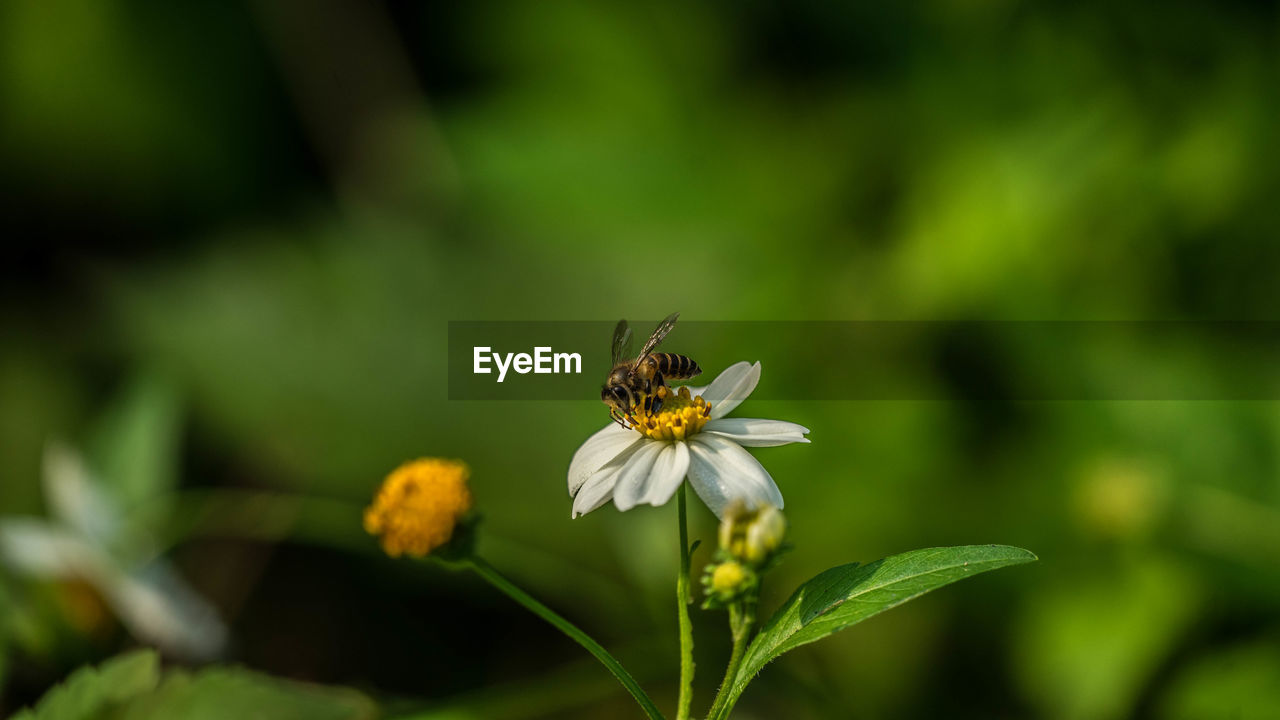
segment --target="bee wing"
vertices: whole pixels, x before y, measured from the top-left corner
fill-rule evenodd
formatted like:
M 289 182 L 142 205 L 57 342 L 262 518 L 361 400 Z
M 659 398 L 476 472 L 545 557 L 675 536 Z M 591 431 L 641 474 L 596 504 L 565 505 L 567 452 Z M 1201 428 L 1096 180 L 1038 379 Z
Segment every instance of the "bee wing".
M 637 360 L 642 360 L 650 354 L 672 329 L 678 318 L 679 312 L 671 314 L 659 324 L 644 345 Z
M 625 319 L 619 321 L 613 334 L 612 343 L 612 361 L 615 365 L 624 359 L 630 357 L 630 345 L 632 333 Z

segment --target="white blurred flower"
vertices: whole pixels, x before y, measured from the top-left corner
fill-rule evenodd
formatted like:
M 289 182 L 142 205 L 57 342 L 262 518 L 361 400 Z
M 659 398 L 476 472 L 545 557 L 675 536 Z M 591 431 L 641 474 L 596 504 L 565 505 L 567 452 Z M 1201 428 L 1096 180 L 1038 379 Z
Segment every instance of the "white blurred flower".
M 735 501 L 751 507 L 783 507 L 783 497 L 768 472 L 743 447 L 764 447 L 807 442 L 807 428 L 786 421 L 724 417 L 748 397 L 760 379 L 761 365 L 739 362 L 724 370 L 707 388 L 678 388 L 678 394 L 666 400 L 659 414 L 639 417 L 637 426 L 628 429 L 613 423 L 591 436 L 575 453 L 568 472 L 568 491 L 573 500 L 572 517 L 593 511 L 611 500 L 623 512 L 641 504 L 662 505 L 669 500 L 686 477 L 703 502 L 719 517 Z
M 157 646 L 172 655 L 194 660 L 213 658 L 220 653 L 226 641 L 226 629 L 215 610 L 184 581 L 170 565 L 159 558 L 133 564 L 124 559 L 120 546 L 150 542 L 138 528 L 128 527 L 114 498 L 90 475 L 79 455 L 68 447 L 50 443 L 44 458 L 43 488 L 52 520 L 29 517 L 0 517 L 0 561 L 19 574 L 59 580 L 81 580 L 93 585 L 135 638 Z

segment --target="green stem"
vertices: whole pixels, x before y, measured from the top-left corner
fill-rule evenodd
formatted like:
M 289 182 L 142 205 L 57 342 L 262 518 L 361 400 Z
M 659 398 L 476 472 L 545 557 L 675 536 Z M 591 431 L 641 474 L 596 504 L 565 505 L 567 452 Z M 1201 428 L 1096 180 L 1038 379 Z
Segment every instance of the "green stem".
M 729 607 L 730 625 L 733 641 L 731 656 L 721 686 L 708 715 L 708 720 L 718 720 L 722 715 L 726 717 L 733 706 L 729 699 L 734 682 L 744 656 L 754 619 L 754 608 L 748 609 L 748 602 L 737 602 Z
M 633 696 L 649 718 L 656 720 L 663 720 L 663 716 L 638 683 L 611 654 L 583 631 L 515 585 L 480 557 L 471 556 L 464 563 L 496 588 L 577 642 L 601 662 Z
M 683 482 L 678 491 L 678 514 L 680 549 L 680 570 L 677 579 L 677 605 L 680 645 L 680 681 L 677 714 L 677 720 L 689 720 L 692 700 L 692 685 L 694 673 L 692 625 L 689 612 L 690 596 L 690 556 L 687 526 L 686 491 Z

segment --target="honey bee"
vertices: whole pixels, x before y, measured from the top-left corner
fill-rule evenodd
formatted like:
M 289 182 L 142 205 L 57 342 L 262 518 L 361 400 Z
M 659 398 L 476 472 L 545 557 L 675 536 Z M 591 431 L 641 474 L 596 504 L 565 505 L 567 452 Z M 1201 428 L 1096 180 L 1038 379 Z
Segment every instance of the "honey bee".
M 639 406 L 645 413 L 658 413 L 662 408 L 666 380 L 680 380 L 692 378 L 702 373 L 699 365 L 689 356 L 671 353 L 653 353 L 656 347 L 673 328 L 680 313 L 673 313 L 659 324 L 645 343 L 638 356 L 630 360 L 631 330 L 625 320 L 620 320 L 615 329 L 612 340 L 612 368 L 601 391 L 601 399 L 610 409 L 610 417 L 622 427 L 628 428 L 627 417 Z

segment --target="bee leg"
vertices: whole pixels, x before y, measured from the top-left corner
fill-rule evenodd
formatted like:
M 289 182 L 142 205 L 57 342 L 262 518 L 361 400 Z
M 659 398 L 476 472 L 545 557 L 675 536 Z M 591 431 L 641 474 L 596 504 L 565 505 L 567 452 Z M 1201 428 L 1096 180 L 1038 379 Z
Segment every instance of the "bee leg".
M 625 429 L 630 429 L 621 413 L 615 408 L 610 408 L 610 415 L 611 419 Z
M 654 395 L 652 399 L 652 408 L 651 412 L 656 414 L 661 411 L 661 408 L 664 402 L 664 391 L 666 388 L 662 374 L 658 371 L 653 379 L 653 385 L 655 389 Z

